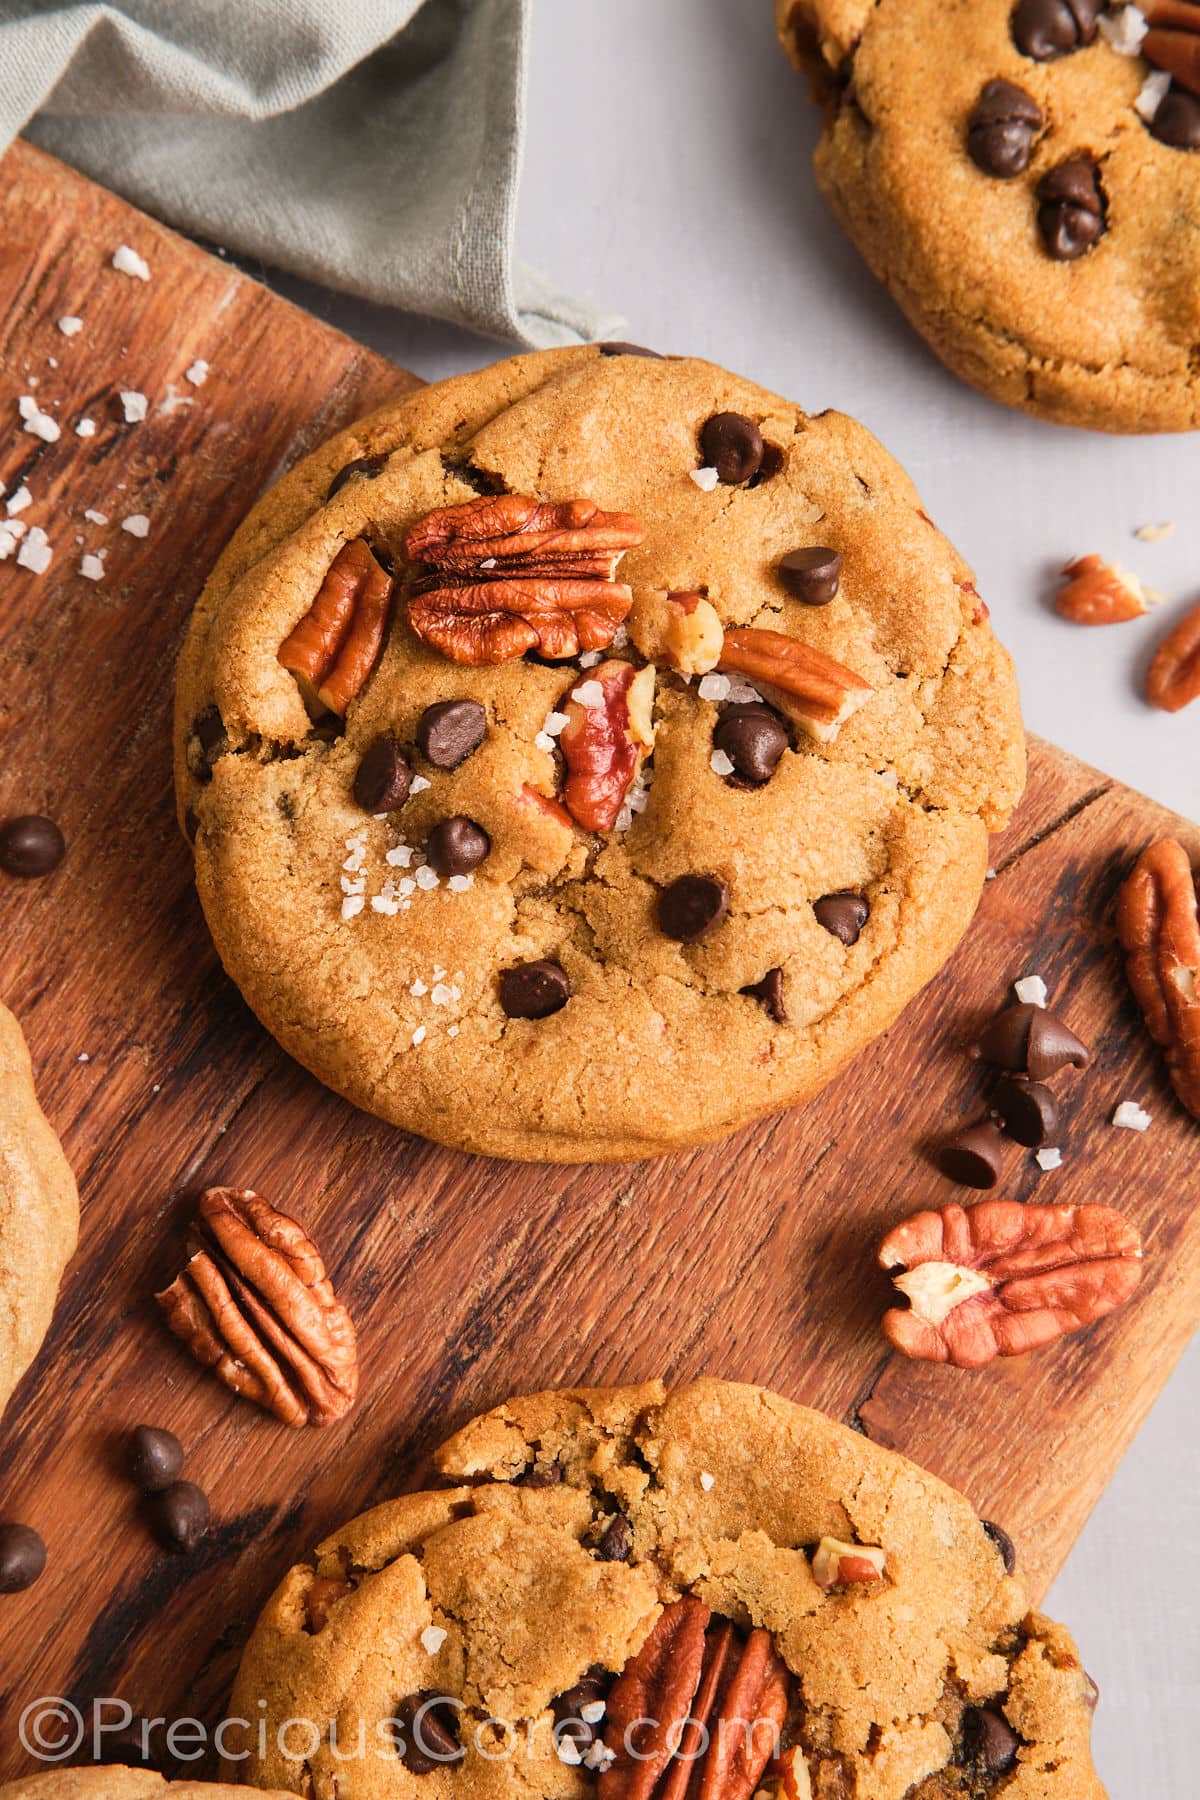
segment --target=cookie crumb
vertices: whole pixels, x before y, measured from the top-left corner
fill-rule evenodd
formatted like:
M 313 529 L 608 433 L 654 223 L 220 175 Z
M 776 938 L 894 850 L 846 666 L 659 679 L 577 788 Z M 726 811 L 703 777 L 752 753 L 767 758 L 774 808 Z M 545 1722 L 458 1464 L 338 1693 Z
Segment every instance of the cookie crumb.
M 1138 1104 L 1130 1101 L 1123 1101 L 1117 1105 L 1112 1116 L 1112 1123 L 1114 1127 L 1141 1132 L 1148 1130 L 1152 1122 L 1152 1116 Z
M 111 266 L 120 272 L 146 282 L 151 279 L 151 272 L 148 263 L 131 247 L 122 243 L 113 254 Z
M 1156 524 L 1145 524 L 1136 528 L 1134 535 L 1143 542 L 1158 542 L 1165 541 L 1174 535 L 1177 528 L 1173 521 L 1168 521 Z

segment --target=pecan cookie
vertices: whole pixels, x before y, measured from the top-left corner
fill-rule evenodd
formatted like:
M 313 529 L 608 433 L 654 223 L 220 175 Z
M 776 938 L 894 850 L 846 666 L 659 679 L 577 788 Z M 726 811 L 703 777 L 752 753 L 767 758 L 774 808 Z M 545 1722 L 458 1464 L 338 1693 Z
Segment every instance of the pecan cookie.
M 427 1794 L 613 1800 L 752 1800 L 990 1800 L 1104 1800 L 1088 1751 L 1095 1692 L 1064 1629 L 1029 1611 L 1010 1539 L 936 1478 L 827 1419 L 759 1389 L 706 1379 L 669 1394 L 661 1385 L 548 1393 L 513 1401 L 462 1429 L 436 1456 L 450 1489 L 392 1500 L 333 1535 L 285 1578 L 248 1643 L 230 1708 L 230 1739 L 252 1777 L 319 1800 Z
M 827 118 L 816 161 L 819 182 L 846 231 L 911 320 L 953 371 L 992 397 L 1054 421 L 1117 431 L 1187 430 L 1200 426 L 1200 73 L 1200 5 L 1188 0 L 970 0 L 776 0 L 779 33 L 794 63 L 808 71 Z
M 58 1140 L 37 1103 L 29 1055 L 17 1020 L 0 1004 L 0 1412 L 37 1351 L 49 1325 L 61 1274 L 77 1244 L 79 1215 L 77 1187 Z
M 862 427 L 835 413 L 814 416 L 707 363 L 588 348 L 519 358 L 409 396 L 340 436 L 284 480 L 251 514 L 213 574 L 195 612 L 178 679 L 177 787 L 205 911 L 225 966 L 284 1047 L 352 1101 L 409 1129 L 469 1150 L 540 1160 L 626 1160 L 707 1140 L 813 1093 L 883 1028 L 944 961 L 970 919 L 985 875 L 988 831 L 1002 826 L 1023 784 L 1023 742 L 1014 679 L 965 565 L 924 514 L 910 482 Z
M 0 1787 L 0 1800 L 165 1800 L 239 1800 L 265 1800 L 262 1789 L 185 1780 L 170 1784 L 155 1772 L 118 1766 L 92 1768 L 57 1769 L 30 1776 Z

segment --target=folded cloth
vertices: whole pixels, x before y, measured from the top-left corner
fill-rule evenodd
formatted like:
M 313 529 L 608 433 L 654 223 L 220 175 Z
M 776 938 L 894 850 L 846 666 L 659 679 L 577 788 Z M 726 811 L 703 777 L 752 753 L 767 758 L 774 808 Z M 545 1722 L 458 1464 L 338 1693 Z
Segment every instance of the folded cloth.
M 531 344 L 546 345 L 611 335 L 620 322 L 556 292 L 514 256 L 515 218 L 522 149 L 525 71 L 531 0 L 72 0 L 0 0 L 0 148 L 22 129 L 40 146 L 182 229 L 338 289 Z

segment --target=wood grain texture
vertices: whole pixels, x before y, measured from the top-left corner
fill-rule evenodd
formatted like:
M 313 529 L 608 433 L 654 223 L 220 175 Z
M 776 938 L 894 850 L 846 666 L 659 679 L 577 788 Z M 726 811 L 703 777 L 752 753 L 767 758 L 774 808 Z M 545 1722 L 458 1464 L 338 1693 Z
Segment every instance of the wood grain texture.
M 997 872 L 964 947 L 901 1021 L 816 1102 L 704 1151 L 628 1168 L 511 1167 L 433 1147 L 353 1111 L 281 1055 L 216 966 L 171 814 L 169 724 L 172 661 L 207 566 L 262 487 L 316 440 L 412 380 L 28 148 L 8 155 L 0 188 L 0 373 L 13 405 L 31 371 L 64 420 L 85 408 L 104 423 L 95 439 L 8 437 L 0 472 L 9 492 L 25 478 L 57 552 L 46 576 L 0 564 L 0 813 L 46 808 L 62 822 L 71 850 L 49 882 L 0 887 L 0 992 L 24 1020 L 46 1101 L 81 1182 L 84 1234 L 49 1338 L 0 1430 L 0 1515 L 27 1518 L 47 1536 L 51 1566 L 35 1590 L 1 1602 L 0 1778 L 26 1767 L 16 1720 L 37 1695 L 124 1696 L 140 1713 L 218 1717 L 249 1625 L 281 1572 L 342 1519 L 427 1474 L 430 1447 L 472 1412 L 530 1387 L 712 1372 L 768 1384 L 928 1463 L 1015 1535 L 1033 1590 L 1043 1592 L 1183 1347 L 1200 1298 L 1200 1133 L 1180 1112 L 1127 996 L 1114 947 L 1112 895 L 1131 858 L 1151 836 L 1174 830 L 1200 855 L 1200 832 L 1046 745 L 1034 744 L 1028 800 L 993 852 Z M 1014 1147 L 1008 1193 L 1123 1206 L 1146 1234 L 1148 1273 L 1133 1304 L 1082 1338 L 976 1374 L 910 1364 L 888 1351 L 876 1327 L 891 1290 L 872 1262 L 874 1242 L 903 1212 L 960 1197 L 928 1162 L 929 1139 L 979 1106 L 980 1077 L 964 1048 L 1016 975 L 1040 971 L 1071 1022 L 1099 1051 L 1092 1072 L 1063 1081 L 1065 1168 L 1045 1177 Z M 218 1181 L 255 1186 L 309 1224 L 360 1327 L 364 1397 L 348 1423 L 326 1432 L 289 1433 L 203 1376 L 161 1326 L 151 1295 L 175 1273 L 196 1193 Z M 171 1559 L 152 1544 L 120 1465 L 126 1431 L 140 1420 L 171 1426 L 191 1448 L 187 1473 L 211 1492 L 217 1526 L 194 1558 Z M 84 506 L 151 517 L 146 541 L 108 529 L 108 575 L 98 586 L 77 577 L 74 538 Z M 197 355 L 213 365 L 193 404 L 164 412 L 158 402 Z M 1144 1139 L 1106 1124 L 1123 1097 L 1145 1102 L 1156 1122 Z M 121 240 L 152 263 L 149 288 L 108 269 Z M 146 423 L 120 424 L 118 386 L 152 396 Z M 69 345 L 53 324 L 65 312 L 87 321 Z

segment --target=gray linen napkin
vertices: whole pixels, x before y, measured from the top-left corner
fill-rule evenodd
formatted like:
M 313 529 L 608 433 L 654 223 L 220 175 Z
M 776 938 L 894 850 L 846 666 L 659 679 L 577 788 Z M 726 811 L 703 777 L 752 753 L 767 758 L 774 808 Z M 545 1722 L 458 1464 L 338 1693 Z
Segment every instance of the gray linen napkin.
M 120 5 L 94 0 L 0 0 L 0 148 L 24 128 L 32 141 L 156 215 L 190 232 L 335 288 L 530 344 L 549 345 L 613 334 L 620 321 L 555 292 L 513 254 L 522 143 L 525 66 L 531 0 L 124 0 Z

